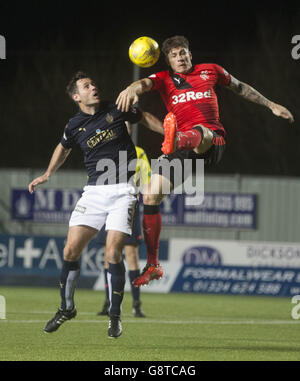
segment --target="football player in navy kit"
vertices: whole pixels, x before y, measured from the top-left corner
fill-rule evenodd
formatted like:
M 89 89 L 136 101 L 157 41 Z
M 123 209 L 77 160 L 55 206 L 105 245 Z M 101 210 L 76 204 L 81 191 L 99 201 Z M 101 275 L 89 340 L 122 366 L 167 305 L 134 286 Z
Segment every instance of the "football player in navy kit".
M 38 185 L 45 183 L 58 169 L 64 162 L 75 145 L 79 145 L 84 154 L 84 160 L 88 175 L 88 180 L 83 192 L 70 218 L 67 239 L 63 254 L 63 265 L 60 278 L 60 285 L 61 305 L 54 317 L 46 323 L 44 331 L 48 333 L 56 331 L 62 323 L 75 317 L 77 312 L 74 302 L 74 295 L 76 284 L 80 271 L 79 258 L 84 248 L 105 224 L 107 232 L 106 253 L 109 264 L 108 275 L 110 304 L 108 336 L 116 338 L 122 334 L 121 315 L 121 306 L 124 292 L 125 278 L 125 269 L 122 257 L 122 252 L 126 236 L 131 234 L 132 219 L 137 200 L 137 192 L 133 180 L 135 172 L 136 158 L 135 147 L 127 131 L 125 120 L 134 123 L 139 122 L 154 131 L 164 134 L 162 123 L 152 115 L 132 107 L 127 113 L 118 110 L 116 104 L 107 102 L 101 99 L 99 91 L 92 79 L 86 74 L 78 71 L 67 86 L 67 93 L 79 107 L 79 111 L 66 125 L 62 139 L 55 149 L 45 173 L 32 181 L 27 188 L 31 194 Z

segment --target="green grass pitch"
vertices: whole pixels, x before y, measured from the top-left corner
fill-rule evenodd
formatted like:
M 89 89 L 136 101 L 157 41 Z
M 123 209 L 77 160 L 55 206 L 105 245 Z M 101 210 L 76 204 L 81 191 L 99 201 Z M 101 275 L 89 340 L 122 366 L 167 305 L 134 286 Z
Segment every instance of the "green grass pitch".
M 75 300 L 78 311 L 76 319 L 67 322 L 56 332 L 47 335 L 43 331 L 45 324 L 55 313 L 59 304 L 59 289 L 52 288 L 0 287 L 0 294 L 6 298 L 6 320 L 0 320 L 0 334 L 1 342 L 0 361 L 78 361 L 258 361 L 300 361 L 300 320 L 295 320 L 290 316 L 293 305 L 290 298 L 173 293 L 169 294 L 156 294 L 142 293 L 143 309 L 147 318 L 133 318 L 131 308 L 132 301 L 130 293 L 126 293 L 123 302 L 123 335 L 117 339 L 109 339 L 107 335 L 108 318 L 95 316 L 102 306 L 104 292 L 81 289 L 76 290 Z

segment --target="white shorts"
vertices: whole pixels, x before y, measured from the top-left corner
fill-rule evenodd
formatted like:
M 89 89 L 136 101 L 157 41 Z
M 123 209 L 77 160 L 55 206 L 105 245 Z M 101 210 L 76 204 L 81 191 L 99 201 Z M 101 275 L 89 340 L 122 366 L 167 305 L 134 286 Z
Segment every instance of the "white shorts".
M 88 185 L 84 187 L 84 191 L 81 197 L 78 201 L 70 217 L 69 226 L 84 225 L 100 230 L 106 222 L 106 230 L 115 230 L 123 232 L 130 235 L 132 234 L 132 225 L 137 199 L 136 189 L 133 185 L 125 183 L 120 184 L 104 185 Z

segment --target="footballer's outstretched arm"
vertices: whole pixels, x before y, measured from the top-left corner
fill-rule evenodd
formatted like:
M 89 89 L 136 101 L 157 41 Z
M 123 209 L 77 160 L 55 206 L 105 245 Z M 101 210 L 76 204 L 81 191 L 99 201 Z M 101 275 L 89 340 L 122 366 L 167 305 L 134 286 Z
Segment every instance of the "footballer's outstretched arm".
M 148 112 L 143 112 L 142 114 L 142 118 L 140 122 L 146 127 L 153 131 L 158 133 L 162 135 L 164 135 L 164 131 L 163 124 L 160 120 L 153 115 Z
M 63 146 L 60 142 L 55 149 L 50 160 L 48 167 L 44 174 L 36 178 L 28 185 L 28 189 L 30 193 L 34 193 L 35 187 L 48 181 L 51 175 L 56 172 L 59 167 L 64 163 L 67 157 L 71 151 L 71 149 L 67 149 L 63 147 Z
M 275 115 L 289 120 L 290 124 L 294 122 L 293 116 L 290 111 L 286 108 L 269 100 L 252 87 L 245 83 L 240 81 L 231 75 L 231 81 L 227 87 L 237 94 L 248 100 L 253 102 L 264 106 L 270 109 L 273 113 Z
M 116 100 L 117 108 L 123 112 L 128 112 L 131 105 L 132 105 L 138 102 L 138 97 L 145 92 L 152 90 L 153 84 L 152 80 L 148 78 L 145 78 L 134 82 L 121 92 Z

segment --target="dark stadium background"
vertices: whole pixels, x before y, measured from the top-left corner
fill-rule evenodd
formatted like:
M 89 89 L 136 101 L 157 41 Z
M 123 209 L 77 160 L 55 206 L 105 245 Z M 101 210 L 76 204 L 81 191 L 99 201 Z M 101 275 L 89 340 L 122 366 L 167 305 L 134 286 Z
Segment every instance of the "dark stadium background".
M 97 80 L 105 98 L 113 100 L 132 80 L 133 67 L 128 58 L 128 47 L 135 38 L 144 35 L 151 36 L 161 44 L 164 39 L 176 34 L 184 34 L 190 41 L 194 63 L 213 62 L 220 64 L 237 78 L 251 85 L 270 99 L 287 107 L 295 117 L 294 125 L 276 117 L 268 110 L 244 100 L 225 89 L 219 89 L 221 119 L 227 131 L 227 151 L 220 165 L 205 172 L 214 173 L 235 173 L 260 175 L 300 176 L 299 125 L 299 104 L 300 60 L 294 60 L 291 55 L 292 45 L 291 40 L 294 35 L 300 34 L 300 4 L 287 2 L 281 3 L 241 2 L 214 2 L 210 5 L 206 2 L 172 3 L 140 2 L 135 6 L 131 3 L 106 3 L 98 1 L 72 2 L 57 1 L 47 2 L 28 1 L 24 2 L 11 1 L 0 5 L 0 34 L 6 38 L 7 50 L 7 60 L 0 60 L 0 167 L 18 168 L 22 167 L 45 168 L 68 120 L 76 111 L 76 107 L 66 95 L 65 87 L 73 73 L 79 69 L 87 71 Z M 161 138 L 140 127 L 138 144 L 144 147 L 150 159 L 160 155 Z M 163 118 L 165 109 L 157 93 L 153 93 L 142 96 L 141 107 Z M 69 157 L 63 168 L 83 169 L 81 152 Z M 152 69 L 141 69 L 141 77 L 166 68 L 162 57 Z

